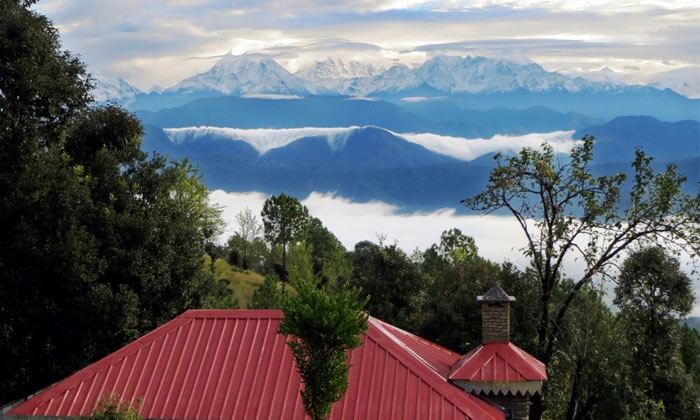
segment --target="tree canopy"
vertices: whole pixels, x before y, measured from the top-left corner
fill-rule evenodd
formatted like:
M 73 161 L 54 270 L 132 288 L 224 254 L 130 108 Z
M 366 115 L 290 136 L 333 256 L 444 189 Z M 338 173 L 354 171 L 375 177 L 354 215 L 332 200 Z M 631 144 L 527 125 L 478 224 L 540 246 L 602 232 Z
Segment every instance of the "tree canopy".
M 271 196 L 265 201 L 261 215 L 263 222 L 265 239 L 273 246 L 281 246 L 282 250 L 282 263 L 280 276 L 283 283 L 283 288 L 287 280 L 287 263 L 286 258 L 289 245 L 302 240 L 306 232 L 309 222 L 309 218 L 308 209 L 300 203 L 298 199 L 282 193 L 276 196 Z
M 530 258 L 532 269 L 539 282 L 539 315 L 537 357 L 547 365 L 552 358 L 567 314 L 578 293 L 597 276 L 607 276 L 610 269 L 629 247 L 638 243 L 656 242 L 696 256 L 700 250 L 700 241 L 697 223 L 700 218 L 700 194 L 693 198 L 683 193 L 681 188 L 686 179 L 677 173 L 673 165 L 669 165 L 664 172 L 655 173 L 651 167 L 651 159 L 638 149 L 632 165 L 633 172 L 631 186 L 625 185 L 626 175 L 621 173 L 609 176 L 594 176 L 591 167 L 594 139 L 586 135 L 578 146 L 574 147 L 569 158 L 556 157 L 552 147 L 544 144 L 540 150 L 525 148 L 516 156 L 505 158 L 498 153 L 495 157 L 498 166 L 492 171 L 484 192 L 462 201 L 471 209 L 488 212 L 504 209 L 515 217 L 526 239 L 525 255 Z M 584 273 L 577 277 L 561 301 L 555 300 L 554 293 L 565 277 L 564 264 L 567 258 L 578 258 L 585 263 Z M 533 418 L 540 418 L 544 409 L 543 401 L 539 397 L 534 400 Z M 624 187 L 630 191 L 628 197 L 623 198 L 621 192 Z
M 279 333 L 292 336 L 288 343 L 292 351 L 304 385 L 301 395 L 306 412 L 313 420 L 322 420 L 330 415 L 332 404 L 342 398 L 348 386 L 348 374 L 350 366 L 347 362 L 347 350 L 359 347 L 363 343 L 358 336 L 368 329 L 368 316 L 363 310 L 367 300 L 360 299 L 360 290 L 346 285 L 341 288 L 335 296 L 330 296 L 309 279 L 297 276 L 292 283 L 298 293 L 283 300 L 284 317 L 279 328 Z
M 625 325 L 625 332 L 629 345 L 631 371 L 630 379 L 636 386 L 636 393 L 625 409 L 638 417 L 665 419 L 694 419 L 700 417 L 700 395 L 698 385 L 688 371 L 681 353 L 681 331 L 677 320 L 689 312 L 694 301 L 690 278 L 681 271 L 677 260 L 669 256 L 659 247 L 648 247 L 632 253 L 625 261 L 618 276 L 614 303 L 620 307 L 620 313 Z
M 197 172 L 186 162 L 170 162 L 163 156 L 148 157 L 141 151 L 142 127 L 132 115 L 115 106 L 96 106 L 90 102 L 90 79 L 82 63 L 68 52 L 61 51 L 56 29 L 42 16 L 27 9 L 28 2 L 1 1 L 0 6 L 0 125 L 0 246 L 0 377 L 0 402 L 6 402 L 27 395 L 80 368 L 188 309 L 206 304 L 208 294 L 224 292 L 202 268 L 205 244 L 216 234 L 219 224 L 218 212 L 207 204 L 207 192 Z

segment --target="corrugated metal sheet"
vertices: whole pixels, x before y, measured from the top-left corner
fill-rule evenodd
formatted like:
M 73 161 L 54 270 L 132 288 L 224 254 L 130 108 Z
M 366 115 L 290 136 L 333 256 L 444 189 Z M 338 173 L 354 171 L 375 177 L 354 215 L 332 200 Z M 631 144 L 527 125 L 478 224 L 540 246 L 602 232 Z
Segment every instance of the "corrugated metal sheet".
M 510 342 L 506 343 L 485 343 L 463 356 L 453 367 L 448 376 L 449 380 L 457 380 L 487 382 L 510 382 L 541 381 L 547 379 L 546 368 L 544 364 L 515 345 Z
M 276 333 L 282 316 L 279 310 L 192 310 L 40 393 L 10 411 L 13 415 L 70 416 L 89 415 L 100 398 L 114 391 L 132 404 L 142 398 L 141 414 L 144 418 L 245 420 L 254 419 L 303 419 L 305 415 L 299 393 L 301 382 L 285 337 Z M 333 408 L 331 420 L 370 419 L 455 419 L 492 420 L 505 418 L 501 410 L 448 382 L 449 367 L 459 359 L 459 355 L 376 319 L 369 318 L 370 329 L 362 337 L 364 344 L 351 352 L 349 387 L 344 397 Z

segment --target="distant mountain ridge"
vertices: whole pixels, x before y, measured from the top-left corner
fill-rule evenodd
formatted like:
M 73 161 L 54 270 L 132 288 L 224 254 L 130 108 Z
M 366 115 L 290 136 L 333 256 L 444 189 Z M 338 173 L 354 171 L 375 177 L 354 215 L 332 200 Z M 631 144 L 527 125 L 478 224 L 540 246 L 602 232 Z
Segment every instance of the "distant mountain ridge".
M 672 161 L 681 157 L 685 158 L 700 156 L 700 122 L 692 120 L 686 120 L 672 123 L 660 121 L 650 116 L 625 116 L 616 118 L 604 124 L 592 126 L 578 131 L 573 135 L 578 139 L 585 134 L 592 135 L 596 138 L 596 154 L 598 163 L 606 163 L 618 161 L 631 161 L 634 157 L 634 150 L 639 147 L 648 155 L 659 161 Z
M 355 201 L 380 200 L 398 205 L 406 210 L 430 209 L 456 205 L 465 193 L 474 193 L 486 180 L 492 164 L 475 164 L 434 152 L 377 127 L 363 127 L 347 128 L 342 140 L 333 146 L 332 132 L 322 135 L 311 132 L 260 153 L 252 143 L 232 136 L 222 135 L 215 130 L 198 132 L 195 128 L 183 133 L 176 139 L 166 130 L 146 125 L 146 135 L 142 147 L 143 151 L 165 153 L 176 159 L 187 157 L 193 163 L 200 166 L 207 188 L 231 191 L 260 191 L 270 193 L 283 192 L 303 197 L 313 192 L 332 192 Z
M 296 93 L 303 94 L 332 93 L 341 95 L 368 96 L 383 92 L 394 93 L 417 88 L 423 84 L 444 93 L 499 93 L 522 89 L 530 91 L 565 90 L 575 92 L 584 89 L 604 90 L 617 89 L 616 86 L 569 77 L 555 72 L 548 72 L 536 63 L 520 64 L 510 61 L 476 57 L 435 56 L 416 68 L 410 68 L 404 65 L 395 65 L 383 71 L 354 62 L 347 63 L 337 59 L 330 59 L 316 63 L 308 69 L 293 75 L 271 58 L 257 55 L 236 56 L 228 54 L 222 57 L 211 70 L 191 77 L 166 90 L 166 92 L 191 92 L 195 90 L 209 90 L 223 94 L 254 93 L 283 94 Z M 317 85 L 325 80 L 340 80 L 340 83 Z
M 397 205 L 405 210 L 433 210 L 444 207 L 456 207 L 465 212 L 458 204 L 461 199 L 481 191 L 494 165 L 491 155 L 496 152 L 515 153 L 523 146 L 537 147 L 544 141 L 550 142 L 559 153 L 566 153 L 573 143 L 572 132 L 532 134 L 526 136 L 484 139 L 473 141 L 431 134 L 398 134 L 379 127 L 309 127 L 273 129 L 237 129 L 221 127 L 190 127 L 162 129 L 154 126 L 146 126 L 146 135 L 142 148 L 146 152 L 166 153 L 175 158 L 188 157 L 193 164 L 200 165 L 205 182 L 210 189 L 220 188 L 229 191 L 258 191 L 275 194 L 281 192 L 305 196 L 312 192 L 332 192 L 354 201 L 380 200 Z M 682 145 L 700 141 L 700 133 L 687 141 L 678 138 L 689 130 L 686 122 L 666 123 L 645 117 L 631 117 L 621 125 L 637 123 L 650 133 L 660 133 L 654 138 L 666 148 L 677 152 L 673 159 L 653 161 L 655 168 L 660 169 L 667 163 L 674 162 L 687 177 L 686 191 L 693 194 L 697 187 L 694 182 L 700 178 L 700 154 Z M 629 159 L 622 157 L 612 161 L 609 156 L 622 156 L 605 148 L 602 140 L 594 149 L 593 172 L 599 174 L 630 171 Z M 631 150 L 636 143 L 646 148 L 649 137 L 629 138 L 623 134 L 605 139 L 623 150 Z M 596 127 L 618 127 L 622 121 L 612 121 Z
M 514 135 L 562 130 L 577 130 L 602 123 L 602 120 L 575 113 L 561 113 L 550 109 L 539 107 L 517 110 L 500 108 L 487 111 L 470 110 L 448 101 L 436 101 L 412 103 L 395 103 L 379 100 L 369 100 L 340 96 L 312 96 L 300 98 L 277 99 L 228 96 L 197 99 L 181 106 L 154 112 L 141 111 L 136 113 L 145 124 L 172 128 L 176 127 L 205 126 L 247 128 L 341 127 L 374 125 L 398 132 L 429 132 L 445 135 L 473 138 L 489 138 L 496 134 L 507 134 Z
M 506 60 L 474 57 L 435 56 L 414 69 L 400 64 L 388 68 L 334 59 L 327 59 L 292 74 L 270 57 L 255 55 L 235 56 L 227 53 L 210 70 L 193 76 L 160 92 L 140 93 L 127 102 L 129 109 L 153 111 L 183 105 L 195 99 L 226 95 L 245 96 L 265 94 L 295 96 L 322 95 L 343 95 L 357 97 L 372 97 L 396 102 L 409 99 L 448 99 L 472 109 L 486 109 L 500 107 L 519 109 L 542 106 L 565 112 L 578 112 L 601 118 L 609 118 L 625 114 L 648 114 L 665 120 L 700 119 L 700 101 L 686 98 L 669 90 L 661 90 L 648 86 L 628 86 L 617 83 L 597 82 L 547 71 L 535 63 L 522 64 Z

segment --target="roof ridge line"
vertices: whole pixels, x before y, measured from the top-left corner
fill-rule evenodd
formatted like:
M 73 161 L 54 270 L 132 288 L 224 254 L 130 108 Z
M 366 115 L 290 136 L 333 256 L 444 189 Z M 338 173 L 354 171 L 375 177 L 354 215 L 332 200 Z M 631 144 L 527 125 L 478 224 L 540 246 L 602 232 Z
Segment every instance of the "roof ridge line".
M 395 344 L 403 350 L 408 352 L 411 356 L 420 361 L 422 365 L 423 365 L 434 374 L 438 376 L 442 380 L 446 381 L 447 379 L 430 366 L 425 360 L 425 359 L 412 349 L 407 346 L 390 331 L 382 325 L 383 321 L 373 318 L 375 320 L 380 321 L 380 324 L 375 324 L 384 334 L 388 338 Z
M 427 362 L 414 351 L 401 342 L 391 331 L 384 327 L 385 322 L 371 316 L 369 320 L 378 321 L 371 323 L 383 333 L 382 336 L 401 351 L 408 353 L 408 356 L 417 359 L 420 365 L 429 371 L 436 383 L 431 383 L 429 377 L 422 377 L 418 375 L 428 385 L 442 395 L 442 397 L 451 403 L 455 409 L 461 412 L 467 417 L 474 418 L 471 409 L 464 409 L 467 407 L 461 407 L 457 402 L 458 399 L 463 398 L 470 400 L 472 404 L 484 403 L 490 406 L 494 404 L 486 402 L 477 396 L 467 393 L 461 388 L 450 382 L 447 377 L 444 377 L 428 365 Z M 409 363 L 404 360 L 396 359 L 410 370 L 413 370 Z M 389 352 L 384 345 L 375 338 L 372 339 L 375 343 Z M 492 419 L 496 418 L 485 412 Z M 366 332 L 367 337 L 370 338 L 368 334 Z

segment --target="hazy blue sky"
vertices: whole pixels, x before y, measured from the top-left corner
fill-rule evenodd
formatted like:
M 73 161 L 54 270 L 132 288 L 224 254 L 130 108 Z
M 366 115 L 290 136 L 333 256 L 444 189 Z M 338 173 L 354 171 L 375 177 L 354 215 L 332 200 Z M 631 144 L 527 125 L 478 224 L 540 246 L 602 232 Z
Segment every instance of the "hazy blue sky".
M 312 60 L 331 56 L 357 60 L 417 64 L 436 54 L 477 55 L 536 61 L 547 69 L 573 74 L 588 74 L 598 78 L 608 76 L 630 82 L 647 82 L 658 78 L 685 81 L 694 90 L 700 76 L 700 3 L 696 0 L 488 0 L 466 1 L 444 0 L 433 1 L 411 0 L 246 0 L 234 1 L 212 0 L 42 0 L 35 6 L 59 27 L 65 47 L 80 54 L 92 72 L 125 79 L 140 88 L 147 89 L 154 84 L 169 86 L 195 73 L 209 69 L 219 54 L 268 53 L 292 71 Z

